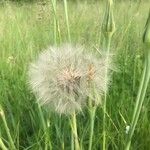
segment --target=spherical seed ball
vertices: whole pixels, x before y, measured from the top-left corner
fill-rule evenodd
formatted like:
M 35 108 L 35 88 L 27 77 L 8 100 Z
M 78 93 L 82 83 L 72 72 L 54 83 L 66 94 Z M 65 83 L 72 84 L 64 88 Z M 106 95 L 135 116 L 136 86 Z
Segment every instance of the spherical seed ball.
M 110 67 L 111 62 L 110 61 L 110 57 L 103 55 L 98 58 L 94 54 L 86 52 L 82 47 L 67 45 L 67 44 L 60 47 L 50 47 L 41 53 L 35 62 L 30 65 L 28 75 L 29 79 L 29 83 L 33 92 L 36 96 L 38 101 L 41 105 L 45 105 L 52 110 L 57 112 L 61 114 L 63 113 L 68 114 L 72 113 L 74 111 L 81 111 L 86 104 L 88 96 L 96 103 L 94 104 L 100 104 L 99 99 L 97 102 L 96 95 L 95 91 L 99 91 L 98 92 L 99 97 L 101 97 L 103 93 L 107 91 L 109 79 L 106 75 Z

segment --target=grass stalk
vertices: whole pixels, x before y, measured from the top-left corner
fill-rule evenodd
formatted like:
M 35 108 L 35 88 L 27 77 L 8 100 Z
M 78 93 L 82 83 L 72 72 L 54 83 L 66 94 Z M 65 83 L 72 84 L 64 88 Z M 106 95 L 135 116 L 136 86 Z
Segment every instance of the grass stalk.
M 44 131 L 44 135 L 45 135 L 45 147 L 44 150 L 48 150 L 50 148 L 50 149 L 52 149 L 51 142 L 50 142 L 49 133 L 47 133 L 47 127 L 46 127 L 46 123 L 40 105 L 38 103 L 39 115 L 40 115 L 40 119 L 42 124 L 43 130 Z M 49 148 L 48 148 L 48 145 L 49 145 Z M 49 144 L 48 143 L 49 143 Z
M 64 4 L 65 14 L 66 23 L 67 29 L 68 41 L 71 42 L 70 29 L 69 24 L 68 13 L 67 0 L 64 0 Z
M 53 10 L 54 14 L 54 44 L 57 45 L 57 32 L 58 34 L 59 42 L 61 42 L 61 37 L 60 30 L 59 23 L 56 12 L 56 7 L 57 5 L 56 0 L 51 0 Z
M 0 148 L 3 150 L 8 150 L 4 143 L 3 142 L 1 138 L 0 139 Z
M 54 42 L 56 46 L 57 44 L 57 23 L 56 16 L 55 14 L 54 17 Z M 52 0 L 53 2 L 53 8 L 56 15 L 56 1 L 57 0 Z
M 16 150 L 16 148 L 14 144 L 13 138 L 11 136 L 10 131 L 8 127 L 7 123 L 4 112 L 1 107 L 0 110 L 0 115 L 2 119 L 4 125 L 5 131 L 6 129 L 6 133 L 8 137 L 9 143 L 10 141 L 10 146 L 12 150 Z

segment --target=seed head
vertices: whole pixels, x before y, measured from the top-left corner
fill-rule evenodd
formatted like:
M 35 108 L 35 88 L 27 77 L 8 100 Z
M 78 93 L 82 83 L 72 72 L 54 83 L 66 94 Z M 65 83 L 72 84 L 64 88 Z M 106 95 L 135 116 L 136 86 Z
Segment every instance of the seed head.
M 112 9 L 113 1 L 112 0 L 108 0 L 106 8 L 105 15 L 103 20 L 102 29 L 104 36 L 112 36 L 114 34 L 115 30 L 115 25 L 113 13 L 113 7 Z
M 60 47 L 50 47 L 46 50 L 42 52 L 34 63 L 30 65 L 29 72 L 29 82 L 31 87 L 37 98 L 39 103 L 43 105 L 49 106 L 50 109 L 55 111 L 59 113 L 71 113 L 74 111 L 81 111 L 83 106 L 85 106 L 87 102 L 87 97 L 89 97 L 97 104 L 101 103 L 98 101 L 96 101 L 95 97 L 91 92 L 94 87 L 98 92 L 100 96 L 107 91 L 108 86 L 109 78 L 105 78 L 106 76 L 106 69 L 110 71 L 111 63 L 110 59 L 106 59 L 107 56 L 104 54 L 99 58 L 94 55 L 90 53 L 85 52 L 82 47 L 73 46 L 69 45 L 64 45 Z M 106 60 L 110 60 L 107 63 Z

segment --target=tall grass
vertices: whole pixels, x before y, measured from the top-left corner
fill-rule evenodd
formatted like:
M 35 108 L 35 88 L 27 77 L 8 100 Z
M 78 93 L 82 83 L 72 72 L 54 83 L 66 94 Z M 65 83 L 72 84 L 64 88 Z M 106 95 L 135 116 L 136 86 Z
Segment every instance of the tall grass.
M 34 96 L 30 91 L 26 82 L 27 71 L 29 63 L 45 48 L 50 45 L 68 42 L 68 29 L 66 26 L 66 15 L 63 2 L 56 2 L 53 0 L 44 4 L 31 3 L 29 4 L 20 4 L 8 2 L 0 6 L 0 82 L 0 103 L 3 109 L 5 116 L 5 120 L 0 116 L 0 145 L 2 150 L 13 148 L 16 149 L 63 149 L 71 149 L 70 123 L 67 116 L 59 116 L 39 107 Z M 148 10 L 149 2 L 142 2 L 137 12 L 137 3 L 131 2 L 116 2 L 114 5 L 114 15 L 116 26 L 116 31 L 111 43 L 111 50 L 117 54 L 116 61 L 120 70 L 113 75 L 112 84 L 107 96 L 106 117 L 107 121 L 106 128 L 106 149 L 123 149 L 126 145 L 126 137 L 128 136 L 125 131 L 127 125 L 129 125 L 132 118 L 133 111 L 142 69 L 143 47 L 141 39 Z M 75 3 L 68 1 L 67 5 L 68 11 L 69 32 L 72 43 L 76 43 L 83 44 L 94 52 L 99 48 L 103 48 L 103 38 L 101 37 L 101 26 L 105 9 L 105 3 L 99 1 L 88 3 L 86 1 Z M 132 139 L 131 149 L 149 150 L 150 119 L 149 112 L 149 98 L 150 89 L 148 85 L 147 94 L 141 110 L 141 114 Z M 86 109 L 82 114 L 77 115 L 78 133 L 81 149 L 88 149 L 89 145 L 90 125 L 90 118 Z M 95 118 L 92 139 L 92 149 L 101 149 L 103 141 L 102 135 L 103 127 L 103 110 L 100 105 L 95 112 Z M 38 17 L 39 11 L 41 18 Z

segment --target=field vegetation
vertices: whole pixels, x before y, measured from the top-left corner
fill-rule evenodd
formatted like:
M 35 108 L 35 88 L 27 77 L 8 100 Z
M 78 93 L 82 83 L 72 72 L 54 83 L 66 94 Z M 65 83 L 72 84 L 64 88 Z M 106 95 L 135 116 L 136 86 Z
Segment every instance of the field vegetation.
M 30 89 L 27 81 L 29 64 L 38 56 L 38 54 L 51 45 L 59 45 L 70 42 L 72 43 L 82 45 L 88 50 L 95 52 L 99 49 L 104 51 L 104 37 L 101 30 L 106 6 L 104 1 L 81 1 L 77 0 L 76 2 L 72 1 L 67 1 L 68 14 L 68 24 L 66 24 L 66 15 L 63 1 L 58 1 L 55 8 L 51 1 L 26 3 L 22 2 L 21 3 L 4 1 L 0 3 L 0 146 L 2 150 L 47 150 L 51 149 L 56 150 L 71 150 L 71 135 L 70 120 L 67 115 L 60 115 L 49 110 L 39 106 L 34 95 Z M 142 38 L 150 4 L 150 1 L 114 1 L 113 10 L 115 25 L 116 30 L 111 40 L 110 51 L 115 57 L 114 59 L 117 69 L 113 74 L 111 83 L 107 97 L 106 120 L 106 149 L 111 150 L 121 150 L 125 149 L 127 137 L 126 127 L 131 125 L 132 118 L 143 68 L 144 52 L 145 48 L 142 42 Z M 131 147 L 132 150 L 149 150 L 150 138 L 150 86 L 148 86 L 147 92 L 145 98 L 132 140 Z M 82 112 L 76 115 L 77 122 L 78 138 L 80 149 L 87 150 L 89 146 L 90 126 L 90 114 L 87 107 Z M 94 128 L 94 132 L 92 142 L 92 150 L 102 149 L 103 137 L 103 108 L 101 104 L 96 110 Z M 68 39 L 68 30 L 69 29 L 70 36 Z

